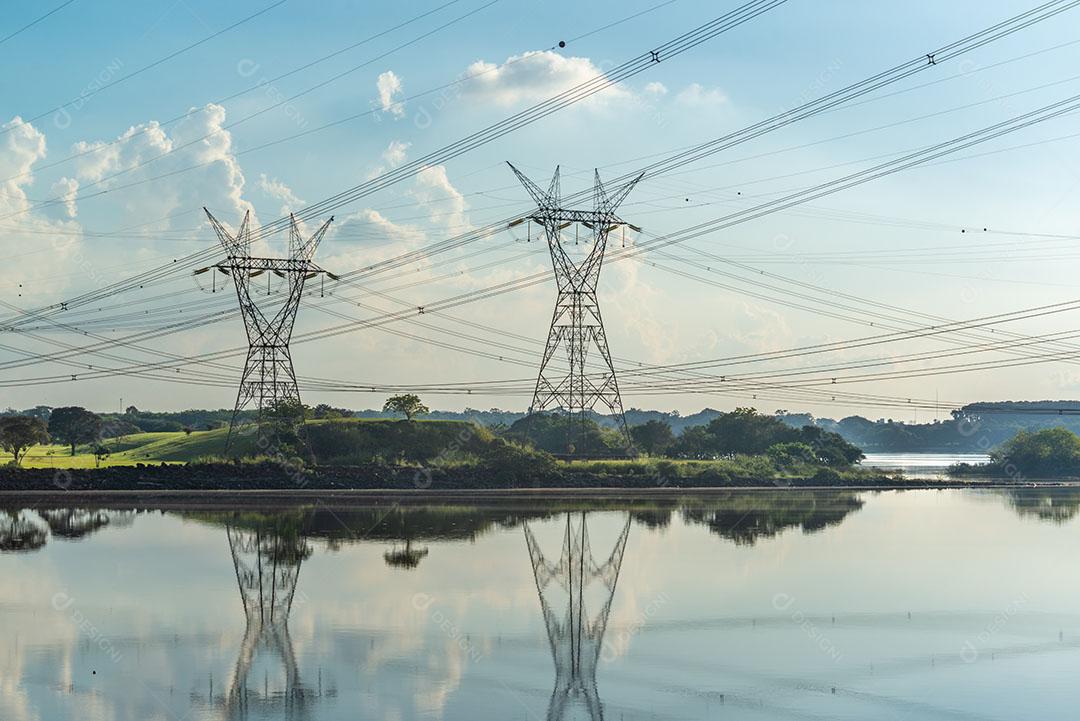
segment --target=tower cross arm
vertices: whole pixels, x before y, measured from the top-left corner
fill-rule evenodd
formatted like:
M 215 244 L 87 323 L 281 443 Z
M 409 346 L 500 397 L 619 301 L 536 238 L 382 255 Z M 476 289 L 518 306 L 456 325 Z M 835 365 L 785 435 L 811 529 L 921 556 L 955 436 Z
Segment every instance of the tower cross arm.
M 276 271 L 282 273 L 328 273 L 312 261 L 292 258 L 262 257 L 234 257 L 213 266 L 223 270 L 257 272 L 255 271 Z
M 582 223 L 592 226 L 609 225 L 607 226 L 629 225 L 613 213 L 595 210 L 553 209 L 551 210 L 540 210 L 529 216 L 531 220 L 542 225 L 546 223 Z

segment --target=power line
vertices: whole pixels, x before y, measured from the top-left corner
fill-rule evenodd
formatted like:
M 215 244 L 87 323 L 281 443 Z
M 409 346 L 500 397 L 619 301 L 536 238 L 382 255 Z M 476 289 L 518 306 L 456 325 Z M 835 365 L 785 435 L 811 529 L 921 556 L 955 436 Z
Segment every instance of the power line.
M 29 23 L 1 38 L 0 39 L 0 44 L 7 42 L 18 35 L 33 27 L 74 2 L 74 0 L 67 0 L 49 11 L 33 20 Z
M 221 105 L 306 70 L 425 18 L 463 0 L 450 0 L 434 8 L 372 35 L 271 78 L 261 80 L 255 84 L 237 92 L 211 102 Z M 4 179 L 1 183 L 10 182 L 86 156 L 99 153 L 111 147 L 128 142 L 145 134 L 151 130 L 149 125 L 130 134 L 126 134 L 115 140 L 95 145 L 52 162 L 36 166 L 34 169 Z M 168 127 L 188 117 L 188 112 L 154 124 L 154 129 Z M 279 107 L 281 102 L 270 107 Z
M 572 88 L 418 159 L 409 162 L 326 200 L 311 204 L 296 213 L 299 220 L 305 221 L 323 213 L 317 209 L 325 207 L 327 212 L 413 176 L 428 166 L 441 164 L 593 95 L 646 70 L 660 61 L 652 59 L 662 53 L 665 60 L 675 57 L 788 1 L 786 0 L 752 0 L 744 5 L 675 39 L 618 66 L 611 71 L 594 77 Z M 196 164 L 127 184 L 88 194 L 79 193 L 75 200 L 83 200 L 176 175 L 201 166 Z M 82 189 L 93 187 L 135 170 L 192 144 L 206 139 L 209 135 L 143 161 L 131 167 L 97 180 Z M 258 240 L 287 228 L 287 221 L 279 219 L 262 226 L 252 239 Z M 8 218 L 42 207 L 67 201 L 55 196 L 42 204 L 3 216 Z M 288 102 L 351 72 L 353 68 L 283 101 Z M 273 104 L 222 128 L 229 129 L 277 106 Z M 499 1 L 494 1 L 420 37 L 425 37 Z
M 643 170 L 650 179 L 793 123 L 827 111 L 849 101 L 918 73 L 924 72 L 948 61 L 1071 9 L 1080 4 L 1077 0 L 1063 4 L 1061 0 L 1054 0 L 1003 21 L 935 51 L 936 64 L 928 64 L 924 54 L 841 89 L 718 138 L 698 144 L 631 172 L 626 173 L 611 182 L 627 182 Z M 472 232 L 385 260 L 362 269 L 358 274 L 363 277 L 387 268 L 449 250 L 481 239 L 500 230 L 517 217 L 510 217 L 500 223 L 494 223 Z M 567 198 L 573 201 L 582 200 L 581 193 Z
M 197 41 L 137 69 L 121 77 L 86 90 L 79 95 L 50 109 L 17 124 L 12 124 L 5 128 L 0 128 L 0 137 L 16 127 L 34 122 L 76 103 L 81 102 L 108 89 L 127 81 L 212 40 L 284 4 L 288 0 L 277 0 L 277 1 L 242 19 Z
M 805 114 L 799 117 L 807 117 L 827 99 L 834 106 L 853 93 L 864 94 L 866 85 L 876 83 L 875 88 L 896 81 L 910 73 L 928 68 L 921 55 L 917 61 L 910 61 L 829 95 L 818 99 L 729 135 L 693 147 L 700 150 L 708 149 L 709 153 L 718 152 L 724 141 L 730 144 L 736 144 L 740 136 L 760 130 L 771 123 L 774 127 L 783 127 L 775 124 L 798 111 Z M 1062 0 L 1055 0 L 990 27 L 963 40 L 946 47 L 952 49 L 952 54 L 940 56 L 938 62 L 944 62 L 961 53 L 1024 28 L 1051 17 L 1078 4 L 1073 2 L 1061 7 Z M 422 257 L 454 248 L 469 242 L 474 242 L 502 229 L 513 217 L 501 223 L 496 223 L 466 234 L 368 266 L 350 275 L 363 276 Z M 622 180 L 628 180 L 633 174 L 626 174 Z M 653 175 L 661 171 L 654 170 L 657 164 L 653 164 Z M 1039 15 L 1044 9 L 1051 12 Z M 688 162 L 683 157 L 682 164 Z M 912 63 L 918 63 L 913 69 Z
M 456 24 L 495 4 L 501 0 L 490 0 L 483 5 L 397 46 L 381 54 L 302 91 L 262 108 L 211 132 L 136 163 L 128 167 L 95 180 L 81 187 L 73 198 L 55 197 L 24 209 L 8 214 L 5 219 L 66 202 L 78 202 L 177 175 L 205 165 L 201 163 L 181 168 L 148 178 L 90 193 L 81 192 L 87 189 L 103 185 L 121 176 L 126 175 L 189 147 L 198 146 L 221 132 L 230 130 L 246 122 L 293 101 L 309 93 L 326 86 L 339 79 Z

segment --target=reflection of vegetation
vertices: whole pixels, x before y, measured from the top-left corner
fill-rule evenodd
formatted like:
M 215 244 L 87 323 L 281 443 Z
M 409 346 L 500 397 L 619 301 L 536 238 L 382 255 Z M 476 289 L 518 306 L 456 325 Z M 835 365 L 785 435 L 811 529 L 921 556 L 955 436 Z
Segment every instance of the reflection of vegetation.
M 429 551 L 426 547 L 413 549 L 411 539 L 406 539 L 403 549 L 396 547 L 391 550 L 384 553 L 384 559 L 387 565 L 398 568 L 407 569 L 411 569 L 417 567 L 422 559 L 428 555 Z
M 50 534 L 56 538 L 68 540 L 79 540 L 109 525 L 130 526 L 136 512 L 129 511 L 94 510 L 77 508 L 59 509 L 31 510 L 6 509 L 0 517 L 0 551 L 24 551 L 35 550 L 44 546 Z
M 275 511 L 200 512 L 183 512 L 185 517 L 215 525 L 221 525 L 239 532 L 250 532 L 243 538 L 249 552 L 257 552 L 266 560 L 287 565 L 297 565 L 311 556 L 312 550 L 306 541 L 305 523 L 310 511 L 305 509 L 287 509 Z
M 630 515 L 634 521 L 651 529 L 659 529 L 666 528 L 670 525 L 672 514 L 672 508 L 658 508 L 645 510 L 631 511 Z
M 24 552 L 38 550 L 46 545 L 48 533 L 46 528 L 18 511 L 6 511 L 0 518 L 0 552 Z
M 110 523 L 110 517 L 107 512 L 82 509 L 52 509 L 39 512 L 48 525 L 53 536 L 71 539 L 81 538 L 96 532 Z
M 258 550 L 264 560 L 276 565 L 296 566 L 311 556 L 312 550 L 301 535 L 285 535 L 270 530 L 263 532 L 256 532 L 255 541 L 259 546 Z
M 681 512 L 685 521 L 704 524 L 714 533 L 741 545 L 751 545 L 761 538 L 772 538 L 787 529 L 799 527 L 805 533 L 813 533 L 839 524 L 851 513 L 860 509 L 864 502 L 856 493 L 844 491 L 812 491 L 788 490 L 775 493 L 732 492 L 720 500 L 685 506 Z
M 1080 489 L 1075 488 L 1009 489 L 1000 491 L 1008 504 L 1019 516 L 1057 523 L 1063 523 L 1075 517 L 1080 510 Z
M 209 512 L 205 511 L 178 512 L 185 518 L 221 528 L 257 532 L 263 558 L 294 565 L 312 555 L 308 540 L 323 539 L 331 550 L 343 544 L 369 542 L 394 544 L 383 557 L 392 568 L 415 568 L 429 553 L 424 544 L 434 542 L 474 541 L 485 534 L 516 528 L 526 521 L 537 520 L 572 511 L 629 513 L 636 523 L 650 529 L 668 528 L 676 511 L 687 523 L 696 523 L 733 542 L 747 545 L 795 527 L 809 534 L 837 524 L 864 505 L 858 491 L 791 489 L 775 491 L 726 491 L 703 496 L 673 496 L 669 499 L 613 499 L 549 500 L 523 499 L 488 505 L 378 505 L 362 507 L 297 507 L 266 511 Z M 118 512 L 68 508 L 40 512 L 56 535 L 74 539 L 118 521 Z M 1054 511 L 1017 493 L 1017 512 L 1066 518 L 1080 509 L 1080 490 L 1054 496 Z M 30 544 L 34 537 L 30 527 L 13 525 L 18 513 L 11 511 L 0 539 L 11 539 L 17 530 Z
M 430 542 L 473 541 L 488 533 L 512 529 L 524 523 L 572 511 L 629 513 L 634 522 L 651 529 L 666 529 L 677 511 L 686 523 L 701 524 L 720 537 L 742 544 L 772 537 L 789 528 L 800 528 L 808 534 L 837 524 L 864 504 L 857 491 L 786 489 L 778 492 L 728 491 L 708 495 L 645 499 L 541 499 L 533 497 L 479 506 L 415 505 L 380 505 L 350 508 L 309 507 L 252 511 L 179 511 L 181 517 L 222 528 L 255 533 L 263 557 L 294 566 L 312 555 L 308 540 L 323 539 L 331 549 L 350 543 L 374 542 L 394 544 L 383 556 L 387 564 L 399 568 L 415 568 L 427 554 Z M 58 509 L 41 512 L 55 535 L 76 538 L 118 521 L 117 512 L 79 509 Z M 1080 506 L 1080 495 L 1070 497 L 1074 506 Z M 16 526 L 7 521 L 8 537 Z M 18 526 L 25 535 L 31 529 Z
M 323 538 L 335 544 L 352 541 L 472 541 L 489 531 L 515 527 L 523 520 L 547 516 L 547 512 L 534 512 L 494 507 L 440 506 L 405 507 L 396 505 L 391 507 L 345 508 L 333 509 L 322 507 L 252 513 L 210 512 L 184 512 L 185 517 L 210 523 L 254 530 L 265 527 L 268 518 L 283 516 L 277 521 L 279 530 L 288 527 L 306 538 Z

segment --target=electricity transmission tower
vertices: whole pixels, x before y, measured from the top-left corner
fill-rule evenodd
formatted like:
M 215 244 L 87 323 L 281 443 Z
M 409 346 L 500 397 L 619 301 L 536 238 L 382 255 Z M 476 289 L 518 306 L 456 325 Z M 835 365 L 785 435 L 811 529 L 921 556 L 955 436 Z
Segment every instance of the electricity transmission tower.
M 593 210 L 576 210 L 563 208 L 560 203 L 560 179 L 558 166 L 546 192 L 511 165 L 509 166 L 538 206 L 531 215 L 513 222 L 512 226 L 523 222 L 536 223 L 544 229 L 557 283 L 558 295 L 529 414 L 554 408 L 567 414 L 567 452 L 579 451 L 585 438 L 587 414 L 599 403 L 607 407 L 623 435 L 628 449 L 631 445 L 618 385 L 597 298 L 597 286 L 610 232 L 621 226 L 641 230 L 621 220 L 615 212 L 644 174 L 609 193 L 595 172 Z M 588 249 L 583 258 L 575 260 L 565 246 L 571 241 L 562 237 L 563 231 L 575 223 L 584 226 L 589 233 L 585 242 Z M 560 347 L 564 348 L 570 369 L 565 373 L 552 367 L 551 362 Z M 602 368 L 600 372 L 588 373 L 586 365 L 591 350 L 599 352 Z M 574 244 L 581 244 L 579 231 L 575 230 Z
M 249 347 L 226 442 L 226 454 L 231 444 L 240 412 L 254 403 L 257 410 L 257 424 L 262 424 L 265 411 L 299 410 L 300 398 L 289 345 L 298 309 L 306 281 L 324 273 L 332 279 L 337 278 L 311 261 L 319 243 L 333 220 L 333 216 L 306 240 L 302 236 L 295 217 L 290 214 L 289 258 L 253 257 L 250 252 L 250 211 L 246 212 L 242 224 L 234 236 L 208 210 L 204 209 L 226 253 L 226 260 L 214 266 L 194 271 L 198 274 L 214 269 L 233 278 L 244 323 Z M 272 274 L 286 281 L 287 291 L 284 302 L 269 316 L 253 299 L 253 279 L 264 274 Z
M 523 526 L 556 672 L 556 678 L 547 714 L 547 721 L 560 721 L 571 718 L 586 718 L 592 721 L 603 721 L 603 709 L 596 686 L 596 670 L 632 519 L 628 516 L 609 558 L 601 566 L 592 556 L 585 513 L 567 513 L 560 560 L 554 565 L 545 558 L 534 535 L 526 522 Z M 590 603 L 600 605 L 590 613 Z

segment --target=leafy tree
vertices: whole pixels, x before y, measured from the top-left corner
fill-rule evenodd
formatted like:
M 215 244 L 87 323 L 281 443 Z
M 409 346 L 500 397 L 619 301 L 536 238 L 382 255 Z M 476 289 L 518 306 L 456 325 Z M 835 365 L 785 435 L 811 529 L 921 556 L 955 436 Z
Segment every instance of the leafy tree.
M 51 406 L 37 405 L 30 409 L 26 409 L 19 414 L 38 418 L 47 423 L 52 410 Z
M 415 416 L 428 414 L 430 411 L 428 407 L 423 404 L 418 396 L 414 394 L 403 394 L 390 397 L 385 403 L 383 407 L 383 412 L 391 412 L 404 414 L 407 420 L 411 421 Z
M 260 452 L 267 453 L 281 457 L 291 457 L 307 454 L 305 440 L 300 436 L 309 410 L 302 404 L 295 401 L 283 400 L 264 410 L 259 429 L 260 439 Z
M 680 458 L 703 460 L 715 457 L 715 453 L 712 447 L 712 439 L 704 426 L 693 426 L 685 430 L 668 450 L 668 455 Z
M 777 444 L 800 443 L 810 447 L 818 464 L 843 466 L 856 462 L 863 457 L 861 449 L 847 442 L 838 434 L 810 425 L 797 429 L 790 426 L 777 417 L 758 414 L 754 408 L 738 408 L 734 411 L 721 414 L 705 426 L 687 429 L 671 447 L 669 453 L 677 457 L 699 459 L 730 457 L 737 454 L 762 455 Z
M 665 452 L 676 440 L 669 424 L 663 421 L 651 420 L 643 424 L 634 426 L 629 429 L 632 440 L 638 449 L 650 455 L 659 455 Z
M 1021 431 L 991 454 L 991 460 L 1010 475 L 1080 475 L 1080 436 L 1067 429 L 1058 427 L 1043 429 L 1035 432 Z
M 19 465 L 28 450 L 34 445 L 48 443 L 50 439 L 45 423 L 38 417 L 15 415 L 0 417 L 0 448 L 12 454 L 15 465 Z
M 71 455 L 75 455 L 76 444 L 94 442 L 101 437 L 103 420 L 96 414 L 79 406 L 54 408 L 48 421 L 48 431 L 51 436 L 70 446 Z
M 865 457 L 861 449 L 846 441 L 839 434 L 825 430 L 817 426 L 807 425 L 798 430 L 797 441 L 810 446 L 814 451 L 819 462 L 829 465 L 848 465 L 858 462 Z
M 800 442 L 785 442 L 772 445 L 767 449 L 766 454 L 773 462 L 776 467 L 782 469 L 793 469 L 805 464 L 813 465 L 818 462 L 817 454 L 810 445 Z
M 537 449 L 555 454 L 610 455 L 623 452 L 625 442 L 618 433 L 601 427 L 591 418 L 582 419 L 576 415 L 571 417 L 561 413 L 536 413 L 516 420 L 504 434 L 506 438 L 531 445 Z
M 339 419 L 352 417 L 353 413 L 349 410 L 344 408 L 337 408 L 327 404 L 317 404 L 311 411 L 311 417 L 315 419 Z
M 721 414 L 706 425 L 687 429 L 672 447 L 672 454 L 680 457 L 702 459 L 731 456 L 737 454 L 755 455 L 764 453 L 774 443 L 792 440 L 785 435 L 791 430 L 778 420 L 769 416 L 758 415 L 754 408 L 738 408 L 734 411 Z
M 96 467 L 100 467 L 101 462 L 110 456 L 111 452 L 107 446 L 99 444 L 94 448 L 93 452 L 95 459 L 95 463 Z

